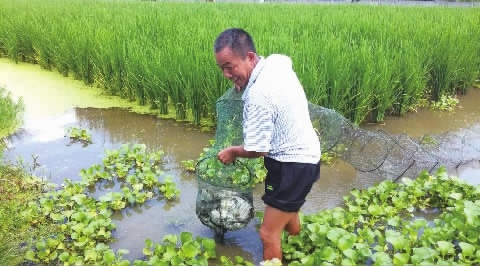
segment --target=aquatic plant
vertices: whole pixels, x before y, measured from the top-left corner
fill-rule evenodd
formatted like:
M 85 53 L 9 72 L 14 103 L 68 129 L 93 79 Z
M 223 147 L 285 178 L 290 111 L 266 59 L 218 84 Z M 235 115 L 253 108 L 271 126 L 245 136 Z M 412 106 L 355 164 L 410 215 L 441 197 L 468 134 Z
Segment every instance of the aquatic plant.
M 228 187 L 235 186 L 244 187 L 254 187 L 255 185 L 264 181 L 266 177 L 266 170 L 263 165 L 263 158 L 253 158 L 249 159 L 243 158 L 236 158 L 235 162 L 229 165 L 223 164 L 217 157 L 218 152 L 222 149 L 233 145 L 237 145 L 241 140 L 240 136 L 242 131 L 240 123 L 235 124 L 233 120 L 227 120 L 224 125 L 218 125 L 222 127 L 217 130 L 215 139 L 209 140 L 209 146 L 204 148 L 198 159 L 192 160 L 183 160 L 181 162 L 185 170 L 196 173 L 199 178 L 211 184 L 224 185 Z M 223 110 L 223 112 L 230 112 L 233 110 Z
M 446 265 L 474 265 L 480 263 L 480 242 L 475 232 L 480 224 L 480 189 L 466 183 L 455 177 L 448 176 L 445 168 L 441 168 L 438 172 L 432 175 L 424 172 L 415 179 L 404 178 L 401 183 L 386 181 L 364 190 L 353 189 L 350 195 L 344 197 L 345 202 L 343 207 L 338 207 L 302 217 L 303 230 L 298 236 L 283 236 L 283 252 L 290 265 L 403 265 L 410 264 L 419 265 L 423 264 Z M 428 219 L 421 216 L 429 211 L 435 213 L 435 218 Z
M 245 186 L 249 187 L 253 185 L 252 183 L 251 174 L 249 170 L 244 163 L 240 160 L 229 165 L 225 165 L 216 157 L 209 157 L 202 160 L 198 163 L 197 172 L 198 177 L 207 182 L 213 184 L 231 186 L 238 186 L 240 187 Z
M 70 138 L 72 142 L 80 142 L 84 144 L 85 146 L 92 143 L 91 136 L 91 134 L 85 129 L 73 126 L 66 129 L 66 134 L 65 136 Z
M 157 265 L 208 265 L 208 260 L 212 258 L 216 258 L 215 242 L 213 239 L 198 237 L 194 239 L 192 233 L 188 232 L 181 232 L 179 236 L 173 235 L 166 235 L 163 239 L 162 244 L 156 243 L 149 239 L 145 240 L 145 247 L 143 250 L 144 255 L 146 256 L 146 260 L 135 260 L 132 264 L 136 266 Z
M 38 197 L 48 187 L 44 181 L 36 177 L 28 176 L 24 168 L 0 164 L 0 220 L 2 221 L 0 227 L 0 265 L 20 265 L 23 261 L 23 255 L 26 251 L 25 242 L 35 238 L 44 237 L 49 236 L 55 227 L 51 225 L 40 225 L 32 228 L 19 214 L 19 210 L 24 209 L 28 202 Z
M 442 95 L 439 100 L 439 101 L 431 103 L 431 108 L 434 110 L 451 111 L 449 112 L 454 111 L 457 106 L 459 102 L 458 98 L 456 96 Z
M 345 196 L 343 205 L 308 215 L 301 215 L 302 231 L 296 236 L 282 235 L 282 247 L 285 260 L 291 265 L 386 265 L 424 264 L 447 265 L 474 265 L 480 263 L 480 243 L 477 232 L 480 225 L 480 188 L 467 184 L 454 176 L 448 176 L 445 169 L 441 168 L 435 175 L 424 172 L 414 179 L 404 178 L 398 183 L 387 180 L 366 189 L 353 189 L 349 195 Z M 25 259 L 30 262 L 45 264 L 49 263 L 69 265 L 77 264 L 116 265 L 149 265 L 153 264 L 172 265 L 207 265 L 211 259 L 225 266 L 254 264 L 240 257 L 229 258 L 225 256 L 217 257 L 214 240 L 200 237 L 194 238 L 191 232 L 182 232 L 178 235 L 166 235 L 159 244 L 147 238 L 144 250 L 145 259 L 131 262 L 121 257 L 129 251 L 122 249 L 115 251 L 108 246 L 114 239 L 111 233 L 117 228 L 110 218 L 113 212 L 135 205 L 140 205 L 155 195 L 168 200 L 179 196 L 173 184 L 165 177 L 163 182 L 156 182 L 135 173 L 160 166 L 162 152 L 147 153 L 144 145 L 124 145 L 120 149 L 107 151 L 103 165 L 95 165 L 81 172 L 82 182 L 66 180 L 63 188 L 56 190 L 47 189 L 42 185 L 37 187 L 43 191 L 48 190 L 22 208 L 21 218 L 15 221 L 25 221 L 34 228 L 50 225 L 56 226 L 50 233 L 28 241 Z M 123 182 L 124 190 L 101 195 L 97 200 L 87 193 L 87 187 L 110 181 Z M 127 164 L 128 175 L 116 172 Z M 0 181 L 0 188 L 3 192 L 13 186 L 2 186 Z M 159 170 L 151 170 L 157 177 L 162 175 Z M 5 214 L 5 209 L 0 208 L 0 214 Z M 0 253 L 3 247 L 0 239 Z M 261 220 L 262 214 L 256 213 Z
M 130 145 L 124 144 L 119 149 L 107 151 L 102 165 L 93 165 L 87 169 L 81 169 L 82 182 L 76 182 L 66 179 L 63 189 L 50 191 L 41 195 L 37 200 L 30 202 L 22 213 L 24 219 L 33 226 L 37 226 L 41 224 L 56 224 L 58 231 L 46 238 L 34 240 L 29 246 L 30 250 L 26 251 L 26 260 L 37 263 L 88 264 L 113 265 L 129 265 L 128 261 L 123 260 L 122 256 L 128 251 L 119 249 L 116 253 L 109 248 L 108 244 L 113 241 L 112 232 L 116 227 L 111 218 L 112 213 L 137 204 L 142 204 L 146 201 L 155 197 L 160 199 L 173 200 L 179 196 L 179 191 L 169 176 L 164 176 L 160 168 L 162 151 L 147 153 L 145 145 L 138 144 Z M 123 183 L 121 190 L 117 192 L 108 192 L 97 199 L 88 194 L 88 188 L 96 185 L 103 181 L 114 181 Z M 158 179 L 163 176 L 163 180 Z

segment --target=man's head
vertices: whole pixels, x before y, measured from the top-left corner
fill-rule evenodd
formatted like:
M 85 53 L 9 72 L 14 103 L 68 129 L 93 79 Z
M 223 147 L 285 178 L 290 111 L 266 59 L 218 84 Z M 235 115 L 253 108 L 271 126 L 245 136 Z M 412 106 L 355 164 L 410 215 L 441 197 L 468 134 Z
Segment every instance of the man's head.
M 215 39 L 214 48 L 215 56 L 217 64 L 221 69 L 225 77 L 233 82 L 238 91 L 244 88 L 248 83 L 251 74 L 257 62 L 256 48 L 250 35 L 242 29 L 236 28 L 232 28 L 224 31 Z

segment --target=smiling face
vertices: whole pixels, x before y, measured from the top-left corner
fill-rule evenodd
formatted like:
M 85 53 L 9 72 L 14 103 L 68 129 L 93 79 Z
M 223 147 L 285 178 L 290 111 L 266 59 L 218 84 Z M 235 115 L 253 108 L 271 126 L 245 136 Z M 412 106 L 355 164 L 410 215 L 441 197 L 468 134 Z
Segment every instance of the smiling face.
M 255 66 L 257 55 L 253 52 L 247 52 L 247 53 L 244 59 L 238 54 L 233 52 L 231 48 L 226 47 L 221 50 L 215 54 L 216 63 L 221 68 L 222 72 L 225 77 L 233 82 L 235 87 L 237 91 L 244 89 L 248 83 L 251 74 Z

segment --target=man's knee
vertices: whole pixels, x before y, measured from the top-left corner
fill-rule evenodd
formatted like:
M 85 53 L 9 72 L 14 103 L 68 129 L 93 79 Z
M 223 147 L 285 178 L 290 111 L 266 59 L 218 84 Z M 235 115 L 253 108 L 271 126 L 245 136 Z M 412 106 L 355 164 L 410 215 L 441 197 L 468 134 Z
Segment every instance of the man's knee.
M 264 243 L 272 240 L 272 238 L 273 234 L 267 230 L 265 226 L 263 224 L 260 226 L 259 233 L 261 239 Z
M 298 215 L 297 215 L 286 225 L 286 229 L 290 236 L 291 235 L 297 235 L 300 233 L 301 227 L 300 221 Z
M 289 235 L 298 235 L 300 233 L 301 227 L 297 225 L 288 225 L 287 227 L 287 231 Z

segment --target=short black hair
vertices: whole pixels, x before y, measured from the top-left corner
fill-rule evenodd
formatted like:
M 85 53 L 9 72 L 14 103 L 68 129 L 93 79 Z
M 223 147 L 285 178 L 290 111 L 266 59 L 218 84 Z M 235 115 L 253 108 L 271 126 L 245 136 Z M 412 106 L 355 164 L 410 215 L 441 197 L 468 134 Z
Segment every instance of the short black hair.
M 222 32 L 216 39 L 214 45 L 214 52 L 217 53 L 225 48 L 229 48 L 236 54 L 243 58 L 247 57 L 247 52 L 252 52 L 256 53 L 256 49 L 252 38 L 250 34 L 244 30 L 240 28 L 229 28 Z

